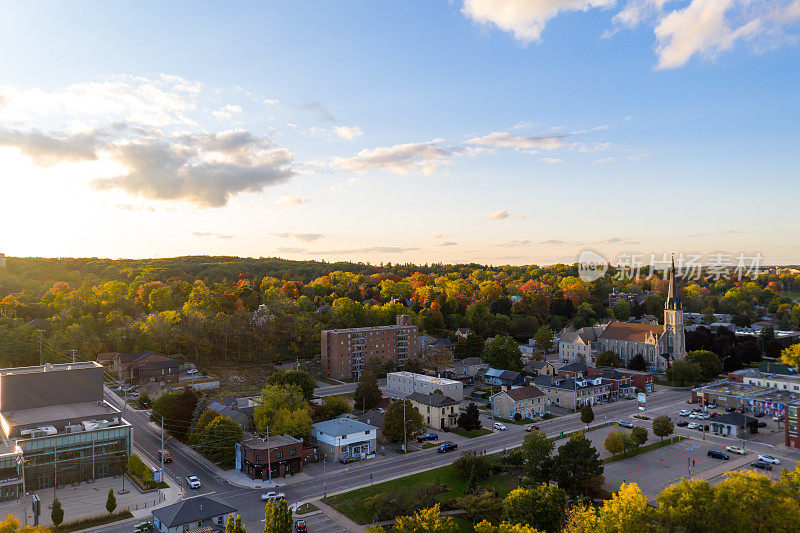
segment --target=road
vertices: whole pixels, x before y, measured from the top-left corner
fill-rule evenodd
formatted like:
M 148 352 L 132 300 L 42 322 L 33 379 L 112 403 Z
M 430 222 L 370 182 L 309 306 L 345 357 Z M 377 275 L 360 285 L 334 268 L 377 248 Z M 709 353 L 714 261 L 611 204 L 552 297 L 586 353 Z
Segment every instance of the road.
M 456 453 L 438 454 L 435 448 L 415 452 L 407 456 L 391 455 L 389 459 L 382 459 L 353 464 L 348 468 L 322 478 L 312 479 L 281 487 L 289 502 L 313 500 L 322 497 L 326 488 L 328 495 L 401 476 L 450 464 L 456 457 Z M 167 445 L 173 456 L 173 462 L 164 466 L 167 474 L 182 483 L 187 475 L 198 475 L 203 487 L 197 491 L 184 487 L 187 495 L 207 495 L 236 507 L 250 531 L 263 530 L 263 504 L 260 500 L 260 490 L 241 488 L 230 484 L 194 458 L 180 451 L 180 447 Z M 134 445 L 137 453 L 158 464 L 157 451 L 161 447 L 160 432 L 149 426 L 147 413 L 128 409 L 124 417 L 134 426 Z M 491 453 L 520 445 L 525 434 L 523 426 L 507 423 L 507 430 L 476 438 L 459 445 L 459 450 L 486 450 Z M 664 388 L 648 396 L 648 414 L 661 410 L 673 414 L 684 406 L 688 395 L 687 391 Z M 615 420 L 638 413 L 636 401 L 618 401 L 595 406 L 595 423 Z M 578 413 L 536 423 L 540 428 L 552 436 L 584 427 Z M 130 532 L 130 523 L 111 526 L 103 531 Z M 107 394 L 107 400 L 121 408 L 120 402 L 115 395 Z

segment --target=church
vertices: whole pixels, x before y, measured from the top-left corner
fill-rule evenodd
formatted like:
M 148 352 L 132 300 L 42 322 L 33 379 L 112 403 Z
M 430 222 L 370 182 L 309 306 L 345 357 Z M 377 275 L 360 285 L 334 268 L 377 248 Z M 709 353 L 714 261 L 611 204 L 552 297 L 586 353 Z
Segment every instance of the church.
M 573 359 L 579 355 L 584 355 L 586 351 L 583 344 L 589 344 L 593 354 L 611 351 L 617 354 L 626 365 L 636 354 L 642 354 L 650 370 L 665 371 L 671 361 L 684 359 L 686 351 L 683 311 L 676 285 L 674 260 L 669 275 L 669 287 L 664 313 L 664 325 L 657 325 L 629 322 L 611 322 L 600 331 L 601 326 L 585 328 L 564 336 L 559 346 L 560 353 Z M 577 357 L 588 362 L 588 357 Z

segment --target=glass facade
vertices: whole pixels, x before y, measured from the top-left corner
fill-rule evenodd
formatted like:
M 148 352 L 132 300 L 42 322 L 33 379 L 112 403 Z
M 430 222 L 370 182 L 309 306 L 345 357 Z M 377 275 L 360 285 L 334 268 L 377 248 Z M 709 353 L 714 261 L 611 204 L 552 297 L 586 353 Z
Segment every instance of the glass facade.
M 28 492 L 56 486 L 61 486 L 111 476 L 121 475 L 124 471 L 131 448 L 131 432 L 129 426 L 119 426 L 111 428 L 93 431 L 72 433 L 40 438 L 19 440 L 16 443 L 22 448 L 25 461 L 25 474 Z
M 0 456 L 0 501 L 4 501 L 17 499 L 18 495 L 22 493 L 22 480 L 19 471 L 18 458 L 17 454 L 12 453 Z

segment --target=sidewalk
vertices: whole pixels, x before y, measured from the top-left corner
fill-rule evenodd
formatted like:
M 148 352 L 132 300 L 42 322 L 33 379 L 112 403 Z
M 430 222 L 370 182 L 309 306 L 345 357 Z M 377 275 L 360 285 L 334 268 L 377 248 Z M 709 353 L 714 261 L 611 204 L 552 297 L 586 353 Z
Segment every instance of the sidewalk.
M 365 533 L 368 527 L 357 524 L 347 517 L 319 500 L 316 500 L 312 502 L 323 513 L 328 517 L 351 533 Z M 296 518 L 303 518 L 301 516 Z

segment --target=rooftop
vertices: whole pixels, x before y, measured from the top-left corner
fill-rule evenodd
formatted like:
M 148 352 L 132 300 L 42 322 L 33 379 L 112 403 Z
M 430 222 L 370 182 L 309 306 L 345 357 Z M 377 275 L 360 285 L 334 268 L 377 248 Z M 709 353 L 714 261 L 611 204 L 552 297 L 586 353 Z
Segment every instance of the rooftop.
M 81 362 L 58 364 L 52 364 L 48 363 L 44 365 L 40 365 L 27 367 L 23 367 L 0 369 L 0 376 L 34 373 L 75 370 L 79 369 L 102 368 L 102 365 L 93 361 L 88 362 Z
M 379 429 L 377 427 L 355 420 L 344 418 L 330 420 L 316 423 L 312 425 L 312 430 L 333 436 L 340 436 Z
M 617 340 L 640 342 L 645 342 L 650 334 L 657 338 L 663 334 L 665 330 L 665 326 L 661 325 L 656 325 L 622 322 L 611 322 L 599 337 L 600 339 Z
M 460 402 L 443 395 L 437 394 L 424 394 L 417 392 L 413 392 L 407 399 L 426 405 L 436 407 L 442 407 L 452 405 L 458 405 Z
M 437 377 L 414 373 L 406 371 L 400 371 L 398 372 L 394 372 L 387 374 L 387 378 L 390 376 L 396 376 L 400 378 L 411 379 L 445 385 L 456 384 L 460 384 L 460 381 Z
M 236 512 L 238 509 L 204 496 L 196 496 L 198 497 L 188 498 L 171 505 L 158 509 L 152 511 L 153 516 L 157 517 L 166 527 L 171 528 L 216 517 L 225 514 Z
M 544 396 L 544 392 L 541 391 L 538 387 L 532 386 L 528 386 L 524 387 L 519 387 L 510 389 L 504 392 L 509 396 L 515 401 L 519 401 L 523 400 L 537 397 Z
M 339 329 L 325 330 L 321 333 L 356 333 L 380 330 L 388 330 L 412 328 L 416 329 L 418 327 L 411 325 L 387 325 L 385 326 L 372 326 L 356 328 L 349 328 Z
M 87 402 L 83 403 L 59 405 L 26 409 L 1 413 L 3 417 L 11 428 L 22 426 L 45 425 L 56 422 L 79 419 L 84 420 L 103 418 L 120 417 L 120 411 L 106 403 Z
M 287 435 L 279 435 L 271 436 L 269 439 L 251 434 L 246 434 L 242 442 L 245 445 L 252 449 L 261 450 L 274 449 L 285 446 L 296 444 L 304 442 Z

